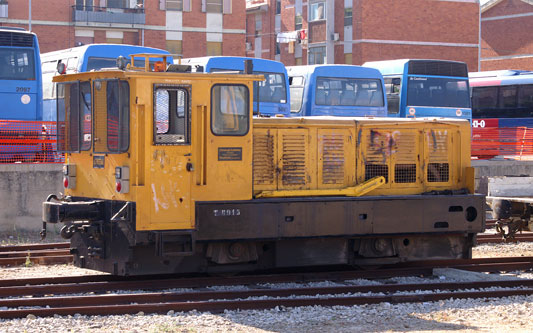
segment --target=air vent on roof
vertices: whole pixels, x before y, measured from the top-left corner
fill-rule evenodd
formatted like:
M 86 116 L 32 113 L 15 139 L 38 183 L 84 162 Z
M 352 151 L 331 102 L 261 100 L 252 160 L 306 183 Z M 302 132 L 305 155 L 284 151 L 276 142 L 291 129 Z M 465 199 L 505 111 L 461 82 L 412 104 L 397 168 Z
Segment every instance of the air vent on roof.
M 33 35 L 26 33 L 21 33 L 4 31 L 0 31 L 0 46 L 4 46 L 27 47 L 33 47 Z
M 451 76 L 468 77 L 468 72 L 466 63 L 456 62 L 437 61 L 431 60 L 414 60 L 409 63 L 409 74 L 416 75 L 426 75 L 447 76 Z

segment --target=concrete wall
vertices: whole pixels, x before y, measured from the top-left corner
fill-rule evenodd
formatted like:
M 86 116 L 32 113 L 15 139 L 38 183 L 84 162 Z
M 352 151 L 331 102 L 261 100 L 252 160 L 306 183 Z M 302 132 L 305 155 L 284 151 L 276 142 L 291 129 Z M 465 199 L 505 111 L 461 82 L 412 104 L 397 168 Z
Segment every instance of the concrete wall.
M 12 164 L 10 165 L 0 165 L 0 232 L 6 231 L 7 232 L 32 230 L 39 231 L 42 225 L 42 203 L 50 193 L 56 194 L 63 191 L 62 180 L 62 164 Z
M 38 232 L 42 225 L 42 203 L 50 193 L 58 194 L 63 191 L 62 180 L 62 164 L 13 164 L 11 165 L 0 165 L 0 232 L 27 231 Z M 475 160 L 471 163 L 476 169 L 476 188 L 479 193 L 487 193 L 488 178 L 502 176 L 533 176 L 533 162 L 504 160 L 500 161 Z
M 503 160 L 499 161 L 489 160 L 473 160 L 472 165 L 476 170 L 476 192 L 486 194 L 488 193 L 488 180 L 490 177 L 513 176 L 533 176 L 533 161 L 521 161 Z

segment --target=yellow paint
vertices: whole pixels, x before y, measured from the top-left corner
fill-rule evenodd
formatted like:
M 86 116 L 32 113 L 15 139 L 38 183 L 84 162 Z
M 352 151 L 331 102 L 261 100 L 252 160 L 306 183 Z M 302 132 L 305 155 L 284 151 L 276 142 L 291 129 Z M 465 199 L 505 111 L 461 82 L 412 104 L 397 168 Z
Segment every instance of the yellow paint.
M 326 196 L 339 196 L 358 197 L 364 195 L 377 188 L 385 184 L 385 178 L 381 176 L 375 177 L 355 186 L 341 189 L 319 190 L 302 190 L 270 191 L 261 192 L 255 196 L 258 198 L 290 197 Z

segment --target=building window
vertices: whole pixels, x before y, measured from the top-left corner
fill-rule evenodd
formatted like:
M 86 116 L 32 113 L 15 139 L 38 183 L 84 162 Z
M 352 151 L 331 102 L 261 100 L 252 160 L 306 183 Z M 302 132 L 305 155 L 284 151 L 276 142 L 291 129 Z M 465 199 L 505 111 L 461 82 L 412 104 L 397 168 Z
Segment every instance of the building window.
M 207 42 L 207 56 L 215 56 L 222 55 L 222 43 L 220 42 Z
M 281 0 L 276 0 L 276 13 L 277 15 L 281 14 Z
M 93 0 L 76 0 L 76 10 L 88 11 L 92 11 L 93 9 Z M 2 1 L 0 1 L 0 4 L 2 4 Z
M 352 8 L 345 8 L 344 13 L 344 26 L 349 26 L 353 25 L 352 20 L 353 16 L 352 15 Z
M 309 48 L 309 63 L 310 65 L 317 64 L 323 64 L 325 63 L 326 53 L 326 47 L 312 47 L 314 48 Z
M 222 13 L 223 11 L 223 0 L 205 0 L 206 2 L 206 11 L 210 13 Z
M 326 9 L 325 2 L 315 2 L 317 3 L 312 3 L 310 6 L 310 21 L 324 20 L 326 17 Z
M 262 29 L 262 14 L 259 13 L 255 15 L 255 31 L 256 35 L 260 34 Z
M 106 38 L 106 43 L 113 44 L 121 44 L 123 43 L 123 39 L 121 38 Z
M 166 50 L 172 54 L 177 54 L 182 55 L 182 41 L 180 40 L 167 40 L 166 43 Z
M 280 43 L 276 42 L 275 49 L 275 55 L 279 55 L 281 53 L 280 48 Z
M 295 17 L 295 30 L 301 30 L 302 28 L 302 22 L 303 20 L 301 14 L 297 14 Z
M 110 8 L 129 8 L 129 0 L 108 0 L 107 3 L 107 7 Z
M 183 0 L 166 0 L 166 9 L 169 10 L 175 10 L 182 11 L 183 9 Z
M 349 65 L 353 64 L 352 61 L 352 53 L 347 53 L 344 55 L 345 59 L 345 64 L 351 64 Z

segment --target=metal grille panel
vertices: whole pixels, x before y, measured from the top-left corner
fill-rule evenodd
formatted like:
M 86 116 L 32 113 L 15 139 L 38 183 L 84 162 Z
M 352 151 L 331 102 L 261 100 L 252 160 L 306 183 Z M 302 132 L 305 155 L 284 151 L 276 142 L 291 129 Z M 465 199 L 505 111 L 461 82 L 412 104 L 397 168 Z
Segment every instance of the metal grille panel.
M 454 76 L 468 77 L 468 72 L 466 64 L 461 62 L 439 61 L 431 60 L 432 61 L 422 60 L 411 60 L 409 64 L 409 74 L 420 75 Z
M 345 166 L 344 145 L 344 137 L 341 135 L 324 135 L 322 139 L 323 140 L 322 163 L 322 180 L 324 184 L 340 184 L 344 183 L 345 174 L 344 171 Z
M 395 159 L 397 163 L 416 163 L 418 154 L 417 147 L 417 132 L 413 131 L 405 131 L 399 132 L 393 132 L 392 135 L 394 146 L 393 148 L 395 152 Z
M 12 32 L 0 31 L 0 46 L 4 46 L 25 47 L 33 47 L 33 35 L 28 33 L 20 32 Z
M 430 162 L 448 163 L 449 148 L 448 145 L 448 135 L 449 135 L 447 130 L 430 130 L 428 137 L 428 146 L 429 158 Z
M 373 178 L 379 176 L 383 176 L 388 184 L 388 165 L 380 164 L 366 164 L 365 167 L 365 181 Z
M 295 185 L 306 185 L 306 156 L 307 152 L 306 135 L 302 134 L 301 135 L 295 134 L 282 134 L 282 154 L 281 158 L 282 162 L 282 184 L 286 186 Z
M 417 168 L 416 164 L 396 164 L 395 167 L 395 176 L 394 181 L 397 183 L 415 183 L 416 181 L 417 172 Z
M 447 163 L 430 163 L 428 166 L 428 172 L 427 179 L 428 177 L 428 182 L 448 182 L 449 180 L 449 164 Z
M 274 160 L 274 136 L 268 133 L 254 133 L 253 140 L 253 167 L 254 185 L 274 185 L 276 178 L 276 170 Z

